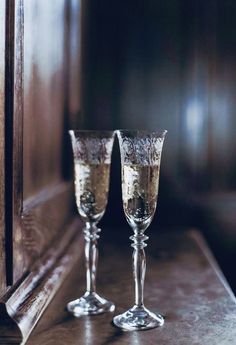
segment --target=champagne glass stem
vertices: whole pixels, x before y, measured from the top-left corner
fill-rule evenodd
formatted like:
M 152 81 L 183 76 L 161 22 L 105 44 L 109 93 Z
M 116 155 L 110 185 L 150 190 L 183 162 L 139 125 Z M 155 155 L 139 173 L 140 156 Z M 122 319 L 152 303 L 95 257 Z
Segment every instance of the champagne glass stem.
M 146 260 L 144 248 L 146 244 L 147 243 L 143 242 L 149 238 L 142 233 L 135 232 L 134 236 L 130 236 L 133 241 L 132 247 L 134 248 L 133 255 L 133 272 L 135 284 L 135 304 L 138 308 L 142 308 L 144 305 L 143 299 L 144 285 L 146 269 Z
M 86 222 L 86 226 L 84 230 L 85 246 L 85 254 L 86 276 L 86 291 L 84 295 L 80 298 L 72 301 L 67 304 L 67 310 L 77 317 L 85 315 L 93 315 L 100 314 L 106 312 L 110 312 L 114 311 L 115 307 L 114 303 L 108 301 L 96 293 L 96 280 L 97 268 L 98 254 L 97 241 L 99 237 L 98 233 L 101 231 L 96 225 L 95 223 Z
M 87 292 L 91 293 L 96 292 L 96 281 L 97 267 L 98 255 L 97 240 L 99 237 L 98 233 L 101 231 L 97 228 L 96 224 L 87 222 L 86 227 L 84 231 L 85 239 L 85 252 L 86 274 L 86 282 L 87 280 L 86 288 Z

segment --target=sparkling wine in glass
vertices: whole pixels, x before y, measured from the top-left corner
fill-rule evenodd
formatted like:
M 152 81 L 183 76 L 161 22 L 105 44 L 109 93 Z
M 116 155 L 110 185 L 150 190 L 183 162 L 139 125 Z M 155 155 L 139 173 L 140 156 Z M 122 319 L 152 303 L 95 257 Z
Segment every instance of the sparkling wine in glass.
M 133 270 L 135 285 L 135 302 L 134 306 L 122 314 L 114 317 L 113 321 L 115 325 L 125 330 L 142 330 L 164 325 L 164 321 L 163 317 L 148 310 L 144 305 L 143 295 L 146 266 L 145 251 L 146 244 L 145 241 L 149 238 L 144 234 L 151 222 L 155 213 L 157 201 L 159 182 L 159 176 L 162 148 L 166 131 L 157 131 L 153 132 L 133 130 L 117 130 L 120 148 L 122 169 L 122 194 L 124 211 L 126 218 L 134 233 L 135 234 L 129 238 L 133 241 L 132 246 L 134 248 L 133 255 Z
M 82 297 L 68 303 L 67 310 L 77 317 L 84 315 L 89 315 L 98 314 L 109 311 L 114 311 L 115 305 L 111 302 L 98 295 L 96 291 L 96 279 L 98 252 L 97 245 L 100 230 L 96 225 L 101 219 L 105 211 L 107 203 L 109 188 L 111 155 L 114 139 L 114 131 L 91 131 L 69 130 L 71 139 L 74 157 L 75 189 L 76 202 L 78 211 L 85 224 L 84 232 L 85 244 L 86 280 L 86 292 Z

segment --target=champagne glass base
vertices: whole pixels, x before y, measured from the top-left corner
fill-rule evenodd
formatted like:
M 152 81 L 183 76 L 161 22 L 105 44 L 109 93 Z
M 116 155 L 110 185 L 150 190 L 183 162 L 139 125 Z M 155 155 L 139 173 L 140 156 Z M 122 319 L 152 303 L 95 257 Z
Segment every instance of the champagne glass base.
M 76 317 L 78 317 L 86 315 L 95 315 L 107 312 L 113 312 L 115 309 L 115 305 L 111 302 L 99 296 L 97 293 L 93 292 L 87 292 L 80 298 L 75 300 L 68 303 L 67 306 L 67 310 L 71 313 Z
M 140 307 L 134 306 L 134 307 L 125 312 L 124 313 L 114 317 L 113 319 L 113 323 L 118 327 L 124 330 L 132 331 L 133 330 L 145 330 L 150 329 L 161 326 L 164 324 L 164 319 L 161 315 L 155 314 L 151 312 L 147 309 L 144 307 Z

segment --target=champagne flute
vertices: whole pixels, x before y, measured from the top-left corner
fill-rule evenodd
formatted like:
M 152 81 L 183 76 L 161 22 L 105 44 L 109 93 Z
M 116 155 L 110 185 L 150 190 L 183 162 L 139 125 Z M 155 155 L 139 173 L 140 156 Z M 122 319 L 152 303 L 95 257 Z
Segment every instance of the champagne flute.
M 79 317 L 83 315 L 92 315 L 115 310 L 115 305 L 111 302 L 98 295 L 96 291 L 96 279 L 98 252 L 97 245 L 98 235 L 101 230 L 97 227 L 97 223 L 101 220 L 106 208 L 109 188 L 110 170 L 111 156 L 114 139 L 114 131 L 99 131 L 69 130 L 72 144 L 74 158 L 75 190 L 76 201 L 78 212 L 85 223 L 84 233 L 85 243 L 86 282 L 86 292 L 82 297 L 68 303 L 67 308 L 74 316 Z
M 117 130 L 120 148 L 122 171 L 122 194 L 124 211 L 126 218 L 135 234 L 129 238 L 133 241 L 132 246 L 134 248 L 133 255 L 133 270 L 135 285 L 135 302 L 134 306 L 122 314 L 114 317 L 113 321 L 115 325 L 125 330 L 143 330 L 153 328 L 164 324 L 163 316 L 155 314 L 147 309 L 144 305 L 143 296 L 146 263 L 144 247 L 146 247 L 145 241 L 149 238 L 144 234 L 152 220 L 156 209 L 159 181 L 159 176 L 162 148 L 166 132 L 167 131 L 153 132 L 134 130 Z

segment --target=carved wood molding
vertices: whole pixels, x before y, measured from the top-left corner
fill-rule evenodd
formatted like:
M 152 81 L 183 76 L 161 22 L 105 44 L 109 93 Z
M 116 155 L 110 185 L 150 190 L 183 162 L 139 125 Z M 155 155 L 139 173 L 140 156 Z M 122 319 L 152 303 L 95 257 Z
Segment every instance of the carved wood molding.
M 45 254 L 41 259 L 36 262 L 32 269 L 20 283 L 9 290 L 0 300 L 0 311 L 1 315 L 0 322 L 0 344 L 25 344 L 26 341 L 41 315 L 53 297 L 68 273 L 79 258 L 83 250 L 83 242 L 80 229 L 81 227 L 81 221 L 76 219 L 67 228 L 62 238 L 60 237 L 55 243 Z
M 31 198 L 26 199 L 23 204 L 22 220 L 23 236 L 24 271 L 31 266 L 33 262 L 47 250 L 61 231 L 64 232 L 64 226 L 68 220 L 73 216 L 73 191 L 71 182 L 62 182 L 42 190 Z

